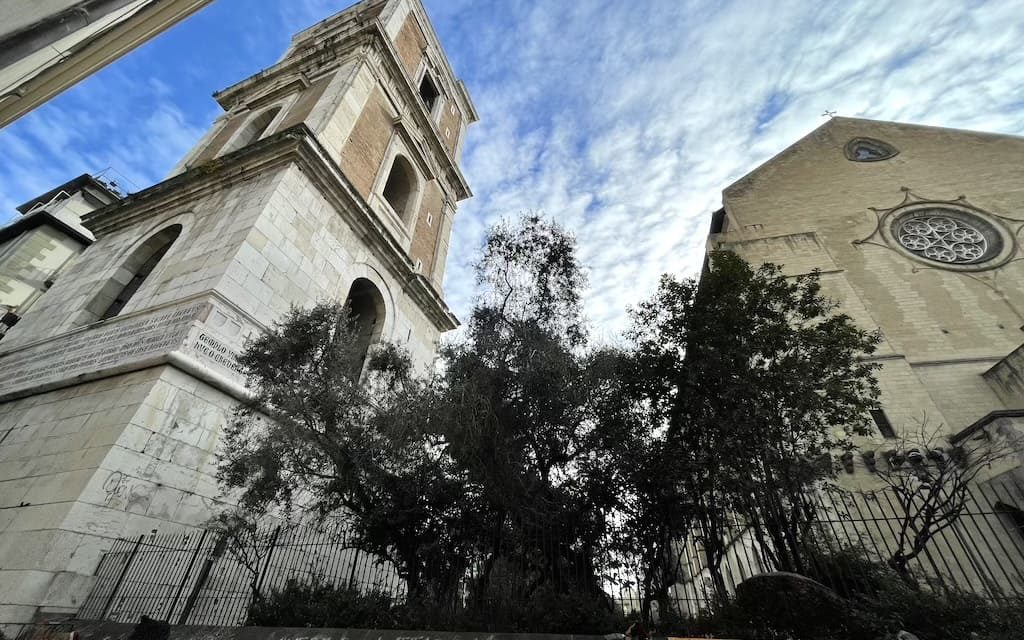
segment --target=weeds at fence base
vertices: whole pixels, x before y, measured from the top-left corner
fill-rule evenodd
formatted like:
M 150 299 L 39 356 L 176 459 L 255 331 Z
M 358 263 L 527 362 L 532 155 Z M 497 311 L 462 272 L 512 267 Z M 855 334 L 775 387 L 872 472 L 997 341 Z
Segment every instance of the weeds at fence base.
M 767 579 L 758 586 L 741 590 L 737 598 L 716 605 L 697 618 L 664 617 L 657 626 L 658 635 L 733 638 L 744 640 L 873 640 L 894 639 L 900 630 L 908 630 L 925 640 L 1009 640 L 1024 637 L 1024 601 L 1012 597 L 996 604 L 976 595 L 956 590 L 939 592 L 926 588 L 914 589 L 884 565 L 873 567 L 870 593 L 852 590 L 842 596 L 822 585 L 812 589 L 780 591 Z M 248 624 L 259 626 L 443 630 L 563 633 L 600 635 L 620 631 L 628 625 L 625 615 L 592 598 L 541 591 L 526 601 L 490 601 L 455 609 L 395 602 L 390 596 L 292 580 L 283 588 L 275 590 L 251 605 Z
M 691 619 L 664 620 L 661 626 L 666 635 L 727 637 L 745 640 L 778 640 L 796 638 L 803 640 L 894 640 L 900 630 L 910 631 L 923 640 L 1018 640 L 1024 636 L 1024 599 L 1009 596 L 996 602 L 953 587 L 938 590 L 922 585 L 910 585 L 884 564 L 856 558 L 851 555 L 839 555 L 835 558 L 825 558 L 833 567 L 858 568 L 862 583 L 846 583 L 845 593 L 832 592 L 835 599 L 823 606 L 820 592 L 804 599 L 791 593 L 782 594 L 758 589 L 741 590 L 738 598 L 713 606 L 701 616 Z
M 372 628 L 385 629 L 396 628 L 401 618 L 399 608 L 388 594 L 377 592 L 362 593 L 356 589 L 338 588 L 322 583 L 305 584 L 290 578 L 284 588 L 274 590 L 267 596 L 256 599 L 250 606 L 247 625 L 256 626 L 343 628 Z
M 615 612 L 610 602 L 579 593 L 556 593 L 541 587 L 527 600 L 488 598 L 456 608 L 432 605 L 422 601 L 401 602 L 382 592 L 364 592 L 317 583 L 307 585 L 291 578 L 283 588 L 273 590 L 250 605 L 247 623 L 254 626 L 397 629 L 563 633 L 572 634 L 603 634 L 624 629 L 627 624 L 624 616 Z

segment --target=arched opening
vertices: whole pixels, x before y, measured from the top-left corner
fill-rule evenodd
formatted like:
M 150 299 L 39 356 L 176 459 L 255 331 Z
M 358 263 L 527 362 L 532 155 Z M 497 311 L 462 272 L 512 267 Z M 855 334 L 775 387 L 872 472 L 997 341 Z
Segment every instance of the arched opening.
M 383 190 L 383 196 L 393 210 L 403 221 L 407 221 L 409 212 L 412 206 L 417 182 L 414 169 L 406 158 L 400 155 L 395 157 Z
M 104 320 L 119 315 L 129 301 L 137 292 L 159 262 L 165 255 L 182 231 L 181 225 L 176 224 L 165 228 L 152 236 L 137 248 L 122 265 L 88 306 L 87 310 L 98 320 Z
M 382 333 L 385 314 L 384 300 L 378 288 L 369 280 L 365 278 L 357 278 L 352 284 L 346 300 L 350 315 L 354 322 L 356 331 L 356 352 L 359 356 L 358 361 L 358 371 L 362 371 L 370 346 L 375 342 L 379 340 Z
M 432 112 L 440 94 L 429 74 L 425 73 L 421 81 L 419 88 L 419 94 L 428 112 Z
M 252 117 L 242 130 L 235 138 L 230 145 L 225 148 L 224 152 L 229 153 L 235 151 L 251 144 L 259 140 L 269 127 L 280 111 L 280 107 L 276 107 L 266 110 Z

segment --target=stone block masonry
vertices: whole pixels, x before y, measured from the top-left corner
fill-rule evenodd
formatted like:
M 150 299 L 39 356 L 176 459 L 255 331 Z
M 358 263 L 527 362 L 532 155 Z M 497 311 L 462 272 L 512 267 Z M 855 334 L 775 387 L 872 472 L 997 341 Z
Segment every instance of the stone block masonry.
M 467 126 L 477 118 L 473 105 L 451 69 L 419 0 L 366 0 L 298 34 L 280 62 L 214 95 L 225 111 L 167 180 L 86 215 L 81 220 L 96 239 L 7 334 L 0 346 L 0 629 L 11 635 L 40 612 L 74 614 L 90 586 L 98 558 L 113 538 L 198 526 L 226 504 L 215 481 L 216 457 L 222 431 L 238 401 L 247 395 L 237 358 L 247 339 L 280 319 L 291 308 L 328 300 L 344 302 L 352 290 L 372 294 L 373 336 L 405 346 L 419 370 L 430 368 L 441 333 L 458 326 L 440 291 L 456 202 L 471 196 L 454 152 Z M 408 173 L 404 197 L 388 200 L 384 192 L 396 165 Z M 420 92 L 422 78 L 435 92 L 427 104 Z

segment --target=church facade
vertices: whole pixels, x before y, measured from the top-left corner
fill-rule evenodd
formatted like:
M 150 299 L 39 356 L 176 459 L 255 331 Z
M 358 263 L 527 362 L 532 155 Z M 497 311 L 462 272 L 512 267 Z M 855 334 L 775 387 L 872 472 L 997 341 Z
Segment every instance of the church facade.
M 721 209 L 713 214 L 707 250 L 731 250 L 753 266 L 773 262 L 790 278 L 818 271 L 823 292 L 862 329 L 878 331 L 882 341 L 870 359 L 878 363 L 879 405 L 871 411 L 875 433 L 853 438 L 856 452 L 838 452 L 836 487 L 820 492 L 816 499 L 825 541 L 864 549 L 870 559 L 885 562 L 898 547 L 900 507 L 884 493 L 878 472 L 916 451 L 922 458 L 960 444 L 972 451 L 1019 442 L 1024 432 L 1024 270 L 1019 235 L 1024 226 L 1024 186 L 1018 178 L 1024 162 L 1024 138 L 888 122 L 835 117 L 724 190 Z M 964 518 L 936 534 L 929 549 L 910 567 L 919 578 L 930 576 L 979 594 L 1019 593 L 1024 567 L 1024 459 L 1018 452 L 982 469 L 969 488 Z M 729 589 L 753 573 L 778 569 L 759 555 L 756 540 L 745 529 L 731 540 L 722 565 Z M 697 613 L 712 583 L 702 554 L 688 554 L 676 593 L 690 613 Z
M 731 249 L 754 265 L 771 261 L 793 276 L 819 269 L 824 292 L 862 328 L 879 331 L 882 341 L 874 358 L 883 368 L 877 373 L 883 397 L 872 415 L 878 432 L 861 443 L 863 449 L 883 449 L 926 430 L 952 442 L 1014 428 L 1024 420 L 1024 387 L 1021 383 L 1021 346 L 1024 341 L 1024 265 L 1019 233 L 1024 225 L 1024 186 L 1018 178 L 1024 162 L 1024 139 L 1010 136 L 838 117 L 825 124 L 723 191 L 723 209 L 714 215 L 708 249 Z
M 406 346 L 418 367 L 430 366 L 441 334 L 458 326 L 440 291 L 456 203 L 472 195 L 457 160 L 467 127 L 478 118 L 467 92 L 450 67 L 419 0 L 366 0 L 296 35 L 280 62 L 214 96 L 226 111 L 165 181 L 85 214 L 81 223 L 96 238 L 2 338 L 0 357 L 0 624 L 10 629 L 44 613 L 74 613 L 93 582 L 92 572 L 110 539 L 173 527 L 199 525 L 223 505 L 214 474 L 219 436 L 232 409 L 246 393 L 234 359 L 247 337 L 268 327 L 290 308 L 325 300 L 348 300 L 366 326 L 368 340 L 386 339 Z

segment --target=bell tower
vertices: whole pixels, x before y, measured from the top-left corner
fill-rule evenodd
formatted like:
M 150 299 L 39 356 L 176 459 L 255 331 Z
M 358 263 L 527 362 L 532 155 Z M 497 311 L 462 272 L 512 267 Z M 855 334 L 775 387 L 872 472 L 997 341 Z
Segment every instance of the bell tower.
M 226 112 L 173 173 L 178 173 L 231 154 L 276 132 L 304 125 L 339 169 L 366 206 L 413 262 L 413 268 L 440 291 L 456 202 L 472 195 L 459 167 L 459 158 L 467 127 L 478 118 L 464 85 L 456 78 L 418 1 L 370 0 L 357 5 L 294 36 L 290 47 L 278 64 L 214 95 Z
M 214 479 L 218 438 L 232 409 L 246 392 L 234 358 L 247 337 L 268 327 L 291 307 L 325 299 L 348 300 L 360 310 L 367 345 L 382 339 L 404 344 L 421 368 L 432 362 L 440 334 L 458 325 L 444 301 L 441 288 L 456 203 L 472 195 L 458 164 L 466 129 L 478 117 L 463 84 L 455 77 L 419 0 L 366 0 L 296 35 L 280 62 L 214 95 L 226 111 L 165 181 L 85 215 L 82 223 L 96 238 L 0 342 L 0 627 L 9 632 L 40 614 L 72 614 L 89 588 L 98 559 L 114 538 L 202 524 L 224 501 Z

